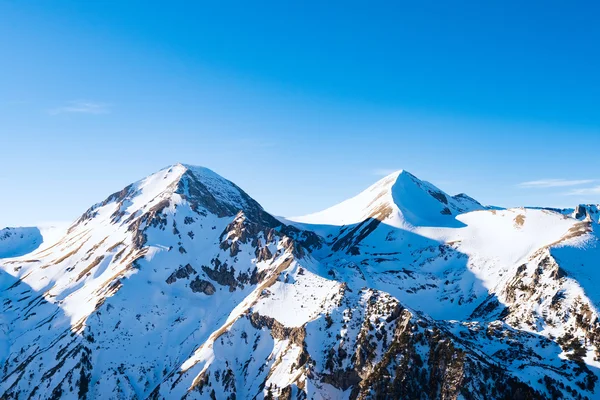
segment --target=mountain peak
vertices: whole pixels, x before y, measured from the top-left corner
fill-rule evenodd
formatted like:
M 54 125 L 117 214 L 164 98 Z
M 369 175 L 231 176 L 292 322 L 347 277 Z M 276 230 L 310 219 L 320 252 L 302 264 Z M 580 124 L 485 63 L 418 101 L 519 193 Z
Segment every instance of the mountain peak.
M 181 169 L 192 172 L 199 175 L 215 175 L 220 177 L 221 176 L 209 168 L 202 166 L 178 162 L 162 169 L 160 171 L 171 168 L 179 170 Z
M 86 211 L 74 225 L 84 222 L 98 215 L 100 210 L 111 204 L 110 220 L 114 223 L 130 217 L 134 218 L 157 207 L 174 206 L 182 202 L 187 202 L 195 212 L 214 214 L 219 217 L 232 216 L 241 210 L 251 214 L 262 211 L 262 207 L 239 187 L 208 168 L 178 163 L 164 168 L 112 194 L 102 202 L 96 204 Z
M 300 222 L 314 224 L 347 225 L 361 222 L 369 218 L 382 219 L 389 219 L 389 223 L 398 226 L 407 224 L 415 226 L 446 226 L 456 224 L 455 216 L 461 213 L 484 208 L 479 202 L 464 194 L 450 196 L 430 183 L 421 180 L 411 173 L 405 170 L 398 170 L 381 179 L 356 196 L 320 212 L 300 217 L 292 217 L 291 219 Z
M 401 180 L 406 179 L 420 181 L 415 175 L 404 169 L 399 169 L 385 176 L 378 181 L 374 184 L 372 186 L 389 184 L 398 181 L 396 180 Z

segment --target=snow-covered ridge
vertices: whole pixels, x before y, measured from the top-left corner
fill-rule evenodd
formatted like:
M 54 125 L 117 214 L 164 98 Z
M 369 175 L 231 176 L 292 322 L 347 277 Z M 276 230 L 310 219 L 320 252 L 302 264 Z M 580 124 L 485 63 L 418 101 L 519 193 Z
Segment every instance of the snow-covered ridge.
M 179 163 L 165 168 L 141 180 L 131 184 L 120 191 L 114 193 L 102 202 L 96 204 L 86 211 L 75 224 L 83 223 L 96 214 L 98 209 L 104 207 L 108 204 L 115 203 L 119 205 L 119 210 L 112 215 L 113 220 L 121 221 L 124 217 L 148 210 L 166 200 L 171 200 L 175 204 L 181 201 L 187 201 L 194 208 L 202 208 L 221 216 L 236 214 L 240 210 L 255 212 L 263 209 L 241 189 L 231 182 L 207 168 L 187 165 Z
M 484 209 L 482 205 L 465 194 L 450 196 L 430 183 L 420 180 L 406 170 L 400 170 L 383 178 L 356 196 L 341 203 L 320 212 L 300 217 L 290 217 L 289 220 L 307 224 L 325 225 L 348 225 L 361 222 L 367 218 L 375 217 L 384 210 L 384 218 L 392 216 L 398 226 L 405 224 L 416 226 L 444 226 L 448 224 L 453 224 L 454 217 L 461 213 Z

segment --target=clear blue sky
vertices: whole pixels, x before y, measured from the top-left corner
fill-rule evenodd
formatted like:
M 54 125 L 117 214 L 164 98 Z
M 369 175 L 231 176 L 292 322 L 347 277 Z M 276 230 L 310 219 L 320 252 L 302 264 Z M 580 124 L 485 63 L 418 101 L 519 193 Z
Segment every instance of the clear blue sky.
M 389 170 L 405 169 L 451 193 L 465 192 L 483 202 L 504 206 L 573 206 L 580 202 L 600 202 L 600 158 L 597 154 L 600 135 L 600 5 L 593 1 L 326 2 L 297 2 L 9 1 L 0 1 L 0 226 L 30 224 L 43 220 L 68 220 L 127 184 L 176 161 L 207 166 L 235 182 L 276 215 L 298 215 L 323 209 L 361 191 Z

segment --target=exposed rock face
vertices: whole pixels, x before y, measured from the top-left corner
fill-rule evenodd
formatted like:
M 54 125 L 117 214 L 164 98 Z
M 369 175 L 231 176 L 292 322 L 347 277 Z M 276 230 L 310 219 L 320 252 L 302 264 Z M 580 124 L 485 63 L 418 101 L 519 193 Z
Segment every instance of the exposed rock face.
M 575 210 L 575 218 L 578 219 L 583 219 L 588 216 L 587 211 L 584 205 L 578 205 Z
M 283 325 L 273 318 L 262 316 L 258 313 L 250 313 L 250 322 L 255 329 L 268 328 L 273 338 L 281 340 L 288 340 L 292 343 L 298 346 L 304 346 L 305 331 L 303 327 L 290 328 Z
M 214 294 L 216 290 L 213 284 L 205 280 L 199 279 L 201 278 L 196 277 L 190 284 L 190 288 L 191 288 L 193 292 L 201 292 L 207 295 L 212 295 Z
M 212 181 L 212 179 L 207 182 L 202 182 L 202 177 L 200 177 L 193 171 L 188 169 L 184 173 L 178 183 L 175 193 L 181 194 L 189 203 L 193 211 L 198 211 L 202 209 L 206 212 L 214 214 L 219 217 L 223 217 L 235 215 L 239 210 L 240 205 L 253 214 L 262 211 L 262 207 L 252 199 L 244 192 L 232 183 L 229 182 L 237 192 L 235 198 L 236 202 L 224 202 L 219 199 L 219 194 L 213 193 L 212 188 L 206 185 Z
M 228 286 L 232 292 L 238 286 L 238 282 L 235 277 L 235 270 L 227 265 L 227 263 L 221 263 L 219 259 L 214 260 L 215 267 L 212 269 L 206 266 L 203 266 L 202 269 L 210 279 L 214 281 L 223 286 Z
M 178 269 L 169 276 L 166 281 L 169 284 L 175 283 L 178 279 L 187 279 L 191 276 L 197 274 L 197 273 L 189 263 L 185 265 L 185 266 Z

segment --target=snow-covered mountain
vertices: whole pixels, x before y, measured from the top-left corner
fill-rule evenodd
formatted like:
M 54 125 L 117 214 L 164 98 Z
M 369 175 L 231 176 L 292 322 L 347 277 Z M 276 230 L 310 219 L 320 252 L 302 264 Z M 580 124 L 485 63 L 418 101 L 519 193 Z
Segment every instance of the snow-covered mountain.
M 0 258 L 16 257 L 27 254 L 44 246 L 49 246 L 62 237 L 65 232 L 68 225 L 63 222 L 54 222 L 52 223 L 43 223 L 38 226 L 28 227 L 22 227 L 12 228 L 8 227 L 0 230 Z
M 43 240 L 40 230 L 35 227 L 24 227 L 12 228 L 8 227 L 0 230 L 0 257 L 4 258 L 9 257 L 14 257 L 26 254 L 38 248 L 42 244 Z
M 350 399 L 471 399 L 600 398 L 600 342 L 598 270 L 600 255 L 598 205 L 581 205 L 571 210 L 487 208 L 465 194 L 452 196 L 404 171 L 391 174 L 355 197 L 316 214 L 285 219 L 273 217 L 239 187 L 208 169 L 176 164 L 132 184 L 90 208 L 59 239 L 39 247 L 34 231 L 10 229 L 0 232 L 0 283 L 2 310 L 0 317 L 0 398 L 176 399 Z

